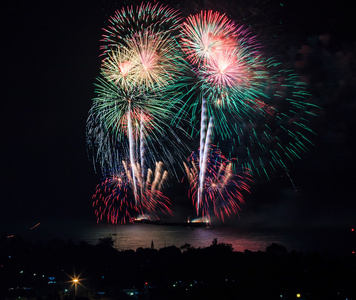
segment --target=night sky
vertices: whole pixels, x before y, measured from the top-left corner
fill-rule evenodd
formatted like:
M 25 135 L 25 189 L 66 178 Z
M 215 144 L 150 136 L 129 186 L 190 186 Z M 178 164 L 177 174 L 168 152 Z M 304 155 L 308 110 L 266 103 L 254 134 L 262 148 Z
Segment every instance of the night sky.
M 125 4 L 115 1 L 18 1 L 9 1 L 1 11 L 2 46 L 1 53 L 2 78 L 1 101 L 1 181 L 0 225 L 8 230 L 20 226 L 29 227 L 39 222 L 45 225 L 47 221 L 82 220 L 95 221 L 91 198 L 99 179 L 87 157 L 85 135 L 86 120 L 94 93 L 95 78 L 100 74 L 99 41 L 108 16 Z M 288 40 L 297 50 L 323 35 L 329 33 L 331 37 L 330 43 L 326 48 L 331 63 L 340 69 L 336 76 L 328 66 L 314 65 L 311 90 L 316 92 L 315 100 L 323 109 L 315 130 L 318 134 L 314 141 L 316 146 L 300 160 L 291 166 L 290 175 L 296 187 L 296 192 L 286 174 L 282 174 L 269 183 L 257 183 L 242 209 L 239 224 L 247 226 L 354 226 L 356 222 L 355 130 L 356 88 L 356 26 L 350 22 L 356 11 L 353 1 L 284 1 L 254 1 L 249 6 L 245 0 L 239 8 L 247 8 L 246 15 L 256 22 L 259 31 L 267 21 L 265 37 L 277 33 L 282 45 Z M 179 207 L 190 207 L 190 203 L 184 203 L 186 195 L 172 201 Z M 192 8 L 205 4 L 208 9 L 213 5 L 207 1 L 196 1 Z M 282 57 L 284 47 L 276 47 L 276 55 Z M 179 4 L 183 11 L 188 9 L 186 1 Z M 258 9 L 257 2 L 264 9 Z M 272 39 L 276 45 L 276 36 Z

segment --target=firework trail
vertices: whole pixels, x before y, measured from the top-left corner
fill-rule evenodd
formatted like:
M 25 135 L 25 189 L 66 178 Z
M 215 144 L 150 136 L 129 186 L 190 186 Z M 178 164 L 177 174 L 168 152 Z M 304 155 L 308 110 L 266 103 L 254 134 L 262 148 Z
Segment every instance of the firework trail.
M 141 177 L 144 178 L 145 172 L 144 174 L 145 158 L 144 156 L 145 152 L 145 147 L 144 130 L 144 116 L 142 112 L 141 113 L 141 118 L 140 123 L 141 121 L 140 128 L 140 158 L 142 169 L 141 173 Z
M 131 119 L 131 115 L 130 102 L 129 103 L 129 108 L 127 114 L 128 129 L 129 149 L 129 153 L 130 163 L 132 167 L 131 169 L 133 182 L 132 183 L 134 192 L 134 196 L 137 204 L 137 193 L 136 176 L 137 178 L 136 171 L 136 165 L 134 155 L 134 141 L 132 127 Z
M 211 104 L 215 104 L 221 102 L 221 96 L 219 95 L 215 98 L 209 96 L 210 106 L 210 111 L 206 106 L 206 99 L 205 95 L 209 93 L 210 86 L 216 90 L 220 91 L 225 85 L 229 88 L 237 82 L 232 75 L 236 76 L 241 75 L 234 70 L 237 69 L 237 53 L 235 50 L 237 46 L 237 36 L 238 30 L 234 23 L 225 16 L 217 12 L 207 11 L 202 11 L 200 14 L 189 16 L 182 26 L 182 35 L 183 49 L 187 55 L 187 59 L 196 69 L 197 76 L 203 79 L 201 89 L 203 94 L 202 98 L 201 111 L 199 165 L 199 183 L 196 208 L 199 210 L 203 191 L 206 168 L 206 162 L 212 137 L 212 125 L 214 121 L 214 114 L 212 113 Z
M 206 175 L 204 180 L 200 202 L 198 201 L 200 185 L 199 172 L 199 158 L 194 151 L 188 159 L 188 163 L 184 163 L 184 165 L 187 177 L 190 184 L 190 195 L 196 207 L 197 211 L 201 211 L 203 217 L 208 217 L 210 220 L 210 213 L 213 212 L 217 217 L 223 221 L 228 217 L 238 213 L 240 209 L 240 203 L 244 203 L 243 196 L 243 192 L 249 192 L 250 190 L 249 184 L 251 183 L 251 178 L 248 170 L 242 171 L 239 175 L 235 175 L 232 169 L 232 161 L 226 158 L 217 147 L 211 144 L 209 154 L 207 155 L 206 168 Z
M 205 176 L 206 168 L 207 158 L 208 152 L 209 154 L 211 140 L 212 130 L 212 119 L 211 117 L 208 123 L 208 126 L 206 126 L 207 119 L 205 111 L 205 100 L 203 97 L 202 106 L 201 129 L 200 139 L 199 160 L 199 184 L 197 200 L 197 206 L 195 206 L 199 209 L 202 196 Z M 196 212 L 199 214 L 199 211 Z
M 160 108 L 160 103 L 151 100 L 151 95 L 136 89 L 124 89 L 103 78 L 99 78 L 96 91 L 98 95 L 93 101 L 92 107 L 89 113 L 89 117 L 87 123 L 87 141 L 94 155 L 94 162 L 98 160 L 104 173 L 107 168 L 113 170 L 124 158 L 129 157 L 132 165 L 135 165 L 133 154 L 136 146 L 135 137 L 137 131 L 142 131 L 142 135 L 148 136 L 151 129 L 159 126 L 154 120 L 152 114 L 165 116 L 164 109 Z M 120 146 L 121 155 L 118 157 L 109 154 L 114 152 Z
M 207 118 L 205 101 L 204 98 L 202 102 L 201 115 L 201 120 L 200 131 L 201 129 L 200 136 L 200 141 L 199 158 L 200 156 L 199 163 L 199 171 L 200 169 L 199 176 L 199 184 L 197 202 L 198 203 L 197 207 L 200 207 L 201 198 L 202 194 L 202 185 L 203 179 L 202 177 L 204 172 L 203 169 L 202 165 L 206 135 L 206 124 Z M 198 210 L 197 213 L 199 213 Z

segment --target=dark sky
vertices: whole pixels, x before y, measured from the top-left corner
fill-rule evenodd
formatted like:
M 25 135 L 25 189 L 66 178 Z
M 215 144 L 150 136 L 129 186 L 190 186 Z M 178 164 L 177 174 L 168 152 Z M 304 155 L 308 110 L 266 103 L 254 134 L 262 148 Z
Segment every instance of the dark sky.
M 99 41 L 109 13 L 123 4 L 118 1 L 91 0 L 85 1 L 14 1 L 7 2 L 1 13 L 2 44 L 1 55 L 2 76 L 1 103 L 1 181 L 0 224 L 34 224 L 51 220 L 94 220 L 94 213 L 91 207 L 91 197 L 99 180 L 86 154 L 85 132 L 86 120 L 94 93 L 94 81 L 99 72 Z M 350 22 L 356 11 L 351 1 L 281 1 L 253 1 L 275 13 L 269 17 L 257 9 L 257 21 L 270 20 L 269 27 L 281 33 L 282 44 L 286 42 L 285 38 L 292 35 L 294 45 L 297 49 L 323 34 L 330 33 L 331 41 L 327 48 L 331 63 L 343 71 L 329 83 L 330 68 L 317 66 L 312 70 L 318 70 L 312 89 L 317 92 L 317 101 L 324 109 L 316 130 L 319 134 L 315 141 L 316 146 L 306 156 L 291 167 L 290 175 L 299 191 L 295 192 L 285 173 L 269 184 L 256 185 L 241 214 L 241 223 L 247 225 L 271 226 L 300 224 L 325 225 L 351 224 L 356 216 L 354 121 L 356 104 L 355 94 L 356 74 L 355 25 Z M 250 5 L 247 15 L 251 16 L 253 12 Z M 187 4 L 182 2 L 181 7 L 187 9 Z M 197 1 L 196 8 L 205 1 Z M 320 89 L 320 80 L 325 88 Z M 273 34 L 271 29 L 265 34 Z

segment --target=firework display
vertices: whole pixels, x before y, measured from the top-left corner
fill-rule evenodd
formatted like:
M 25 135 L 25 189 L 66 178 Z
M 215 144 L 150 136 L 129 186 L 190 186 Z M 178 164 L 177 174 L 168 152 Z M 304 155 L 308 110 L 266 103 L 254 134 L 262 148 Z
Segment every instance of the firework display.
M 198 80 L 198 86 L 201 94 L 191 105 L 194 114 L 199 102 L 201 102 L 199 182 L 196 207 L 200 208 L 205 184 L 206 163 L 210 142 L 214 135 L 213 128 L 224 139 L 231 139 L 232 129 L 231 125 L 240 121 L 250 112 L 251 106 L 248 101 L 261 95 L 260 78 L 264 76 L 259 64 L 254 63 L 258 55 L 258 45 L 248 31 L 236 25 L 224 15 L 217 12 L 203 11 L 201 13 L 188 17 L 182 26 L 182 38 L 183 50 L 194 67 Z
M 222 221 L 238 213 L 244 200 L 244 193 L 249 191 L 253 178 L 268 177 L 279 170 L 287 171 L 289 162 L 300 158 L 312 143 L 312 120 L 319 108 L 308 101 L 310 97 L 305 84 L 292 72 L 284 69 L 281 63 L 263 53 L 263 47 L 251 29 L 219 12 L 208 10 L 183 18 L 177 10 L 160 4 L 143 3 L 139 5 L 121 8 L 110 18 L 101 41 L 101 72 L 96 83 L 96 96 L 93 100 L 87 121 L 87 140 L 88 152 L 96 170 L 103 174 L 104 180 L 97 186 L 93 201 L 98 222 L 123 223 L 131 222 L 139 215 L 162 213 L 171 214 L 170 201 L 163 193 L 163 188 L 168 185 L 168 174 L 179 177 L 179 168 L 185 172 L 190 186 L 190 196 L 196 209 L 197 215 L 209 218 L 212 213 Z M 200 150 L 191 153 L 190 147 Z M 188 131 L 193 139 L 187 140 Z
M 182 152 L 185 148 L 177 134 L 185 135 L 182 127 L 171 125 L 171 121 L 174 117 L 175 106 L 181 101 L 184 86 L 185 70 L 188 66 L 176 46 L 176 41 L 171 34 L 171 26 L 176 23 L 177 14 L 166 7 L 157 5 L 142 5 L 136 8 L 131 7 L 118 12 L 112 20 L 112 25 L 104 31 L 113 33 L 103 38 L 104 44 L 110 40 L 110 51 L 104 51 L 104 57 L 102 61 L 101 75 L 96 84 L 97 97 L 93 101 L 87 123 L 87 141 L 94 164 L 104 173 L 119 169 L 121 161 L 129 157 L 131 166 L 139 163 L 146 169 L 145 163 L 152 168 L 156 160 L 162 160 L 173 173 L 174 156 L 183 157 Z M 126 34 L 121 31 L 128 26 L 126 20 L 132 25 Z M 119 36 L 119 40 L 114 39 Z

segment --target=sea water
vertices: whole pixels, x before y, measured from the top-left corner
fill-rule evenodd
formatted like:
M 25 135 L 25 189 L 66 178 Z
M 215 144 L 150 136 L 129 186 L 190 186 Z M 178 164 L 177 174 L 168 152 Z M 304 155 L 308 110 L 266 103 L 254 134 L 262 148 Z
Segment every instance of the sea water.
M 10 238 L 14 233 L 22 236 L 25 240 L 45 242 L 52 239 L 71 240 L 76 243 L 83 241 L 94 245 L 98 243 L 101 238 L 112 237 L 115 249 L 124 250 L 141 248 L 150 248 L 152 244 L 155 249 L 171 246 L 181 247 L 186 244 L 196 248 L 210 246 L 215 238 L 218 243 L 232 244 L 234 251 L 265 251 L 273 242 L 283 246 L 289 251 L 304 252 L 319 252 L 343 254 L 349 254 L 356 250 L 356 232 L 349 228 L 253 228 L 234 226 L 221 226 L 199 227 L 141 224 L 113 225 L 71 221 L 62 222 L 42 223 L 30 230 L 31 225 L 25 226 L 21 225 L 22 230 L 17 230 L 11 227 L 2 227 L 2 233 Z

